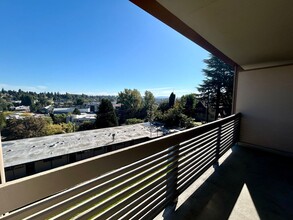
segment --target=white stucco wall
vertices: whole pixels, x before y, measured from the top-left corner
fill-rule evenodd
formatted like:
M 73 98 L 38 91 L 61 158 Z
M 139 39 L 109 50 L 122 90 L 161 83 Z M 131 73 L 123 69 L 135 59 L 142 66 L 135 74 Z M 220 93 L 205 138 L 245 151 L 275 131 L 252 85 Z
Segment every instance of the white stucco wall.
M 236 108 L 236 112 L 241 112 L 242 114 L 240 141 L 247 144 L 270 148 L 281 151 L 293 153 L 293 72 L 293 65 L 289 66 L 277 67 L 266 69 L 246 71 L 239 72 L 237 85 Z

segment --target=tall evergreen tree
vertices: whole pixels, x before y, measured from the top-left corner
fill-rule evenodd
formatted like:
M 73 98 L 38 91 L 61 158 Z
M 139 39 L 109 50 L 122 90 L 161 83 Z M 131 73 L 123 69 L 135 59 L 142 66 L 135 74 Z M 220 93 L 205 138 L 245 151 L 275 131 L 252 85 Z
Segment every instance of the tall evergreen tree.
M 172 92 L 169 97 L 169 108 L 172 108 L 174 106 L 175 102 L 175 97 L 176 97 L 174 93 Z
M 96 126 L 96 128 L 102 128 L 118 126 L 118 122 L 115 111 L 111 102 L 107 99 L 102 99 L 100 105 L 99 104 L 99 109 L 97 113 Z
M 210 106 L 215 109 L 215 119 L 217 119 L 219 114 L 219 107 L 222 106 L 227 115 L 231 114 L 232 103 L 233 87 L 233 83 L 234 71 L 232 67 L 221 60 L 215 56 L 211 54 L 209 58 L 204 60 L 207 66 L 206 68 L 202 70 L 205 76 L 203 83 L 197 88 L 200 93 L 200 99 Z

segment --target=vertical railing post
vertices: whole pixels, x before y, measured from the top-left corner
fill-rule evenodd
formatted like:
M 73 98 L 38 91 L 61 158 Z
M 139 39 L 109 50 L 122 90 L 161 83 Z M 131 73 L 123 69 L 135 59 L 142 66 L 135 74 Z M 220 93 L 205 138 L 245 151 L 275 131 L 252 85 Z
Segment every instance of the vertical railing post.
M 235 143 L 239 142 L 240 134 L 240 127 L 241 119 L 241 115 L 239 112 L 236 116 L 235 123 L 239 122 L 238 123 L 238 124 L 235 129 L 234 131 L 235 133 Z
M 2 184 L 6 183 L 5 173 L 4 164 L 3 153 L 2 148 L 1 135 L 1 131 L 0 133 L 0 184 Z
M 216 159 L 215 165 L 216 167 L 219 166 L 220 151 L 221 143 L 221 138 L 222 124 L 220 124 L 218 128 L 217 135 L 217 141 L 216 148 L 216 152 L 215 161 Z
M 172 206 L 177 204 L 178 196 L 177 186 L 178 176 L 179 155 L 179 145 L 178 145 L 171 147 L 173 148 L 171 152 L 168 154 L 172 154 L 172 156 L 167 160 L 171 162 L 167 168 L 167 184 L 166 197 L 169 197 L 170 199 L 171 206 Z

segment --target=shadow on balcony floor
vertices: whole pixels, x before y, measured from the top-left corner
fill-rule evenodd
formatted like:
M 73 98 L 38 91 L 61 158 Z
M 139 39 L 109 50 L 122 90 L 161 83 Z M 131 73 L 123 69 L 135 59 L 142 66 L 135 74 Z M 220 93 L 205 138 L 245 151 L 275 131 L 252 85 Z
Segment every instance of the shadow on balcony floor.
M 189 188 L 184 198 L 179 198 L 179 204 L 182 199 L 186 200 L 173 212 L 170 208 L 166 209 L 159 219 L 205 219 L 203 220 L 212 219 L 293 219 L 293 211 L 292 207 L 293 201 L 293 163 L 292 158 L 283 157 L 278 155 L 244 147 L 234 146 L 229 156 L 214 171 L 208 171 L 195 184 L 196 190 Z

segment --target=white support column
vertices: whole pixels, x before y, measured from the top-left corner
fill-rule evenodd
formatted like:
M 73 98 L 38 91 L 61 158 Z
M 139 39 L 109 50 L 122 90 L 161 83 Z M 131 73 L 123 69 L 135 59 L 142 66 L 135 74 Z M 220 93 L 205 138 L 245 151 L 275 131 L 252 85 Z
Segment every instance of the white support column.
M 0 134 L 0 178 L 1 176 L 0 180 L 0 184 L 4 184 L 6 182 L 5 173 L 4 166 L 4 162 L 2 150 L 1 134 L 1 131 Z

